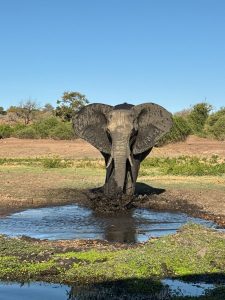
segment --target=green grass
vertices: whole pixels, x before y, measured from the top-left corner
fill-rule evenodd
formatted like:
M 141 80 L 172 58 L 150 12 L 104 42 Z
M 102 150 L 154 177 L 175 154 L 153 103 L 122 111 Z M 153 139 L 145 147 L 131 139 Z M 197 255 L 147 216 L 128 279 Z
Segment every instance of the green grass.
M 14 197 L 24 197 L 28 197 L 28 191 L 31 195 L 31 190 L 40 193 L 36 188 L 45 186 L 46 189 L 56 188 L 83 189 L 101 186 L 104 184 L 105 172 L 104 161 L 99 159 L 86 159 L 78 160 L 64 159 L 57 157 L 42 157 L 38 158 L 10 158 L 0 159 L 0 183 L 3 190 Z M 209 158 L 199 158 L 182 156 L 175 158 L 147 158 L 141 165 L 138 181 L 160 188 L 185 189 L 183 190 L 194 189 L 210 189 L 225 190 L 224 182 L 225 174 L 223 171 L 225 161 L 216 156 Z
M 26 281 L 37 280 L 65 283 L 98 283 L 110 281 L 125 280 L 153 280 L 170 277 L 171 278 L 181 278 L 184 276 L 224 274 L 225 264 L 225 235 L 195 224 L 187 224 L 177 234 L 150 240 L 145 244 L 133 248 L 113 250 L 109 247 L 105 246 L 103 250 L 98 250 L 97 248 L 84 251 L 70 247 L 56 247 L 54 243 L 49 245 L 44 243 L 0 236 L 0 280 Z
M 215 155 L 210 158 L 202 158 L 193 156 L 181 156 L 173 158 L 162 158 L 158 157 L 148 158 L 142 162 L 140 171 L 139 175 L 142 176 L 166 175 L 199 176 L 208 176 L 206 175 L 219 176 L 225 174 L 225 159 L 222 159 Z M 0 158 L 0 165 L 14 165 L 39 166 L 43 167 L 47 169 L 54 168 L 66 168 L 93 169 L 104 169 L 105 167 L 103 159 L 83 159 L 79 160 L 63 159 L 54 155 L 53 157 L 31 158 Z
M 83 159 L 77 160 L 67 159 L 63 159 L 58 156 L 51 156 L 47 157 L 27 158 L 0 158 L 0 165 L 7 166 L 24 166 L 41 167 L 41 166 L 48 169 L 49 168 L 68 168 L 72 167 L 81 168 L 104 169 L 104 163 L 103 159 Z
M 86 251 L 80 251 L 71 247 L 67 249 L 60 249 L 53 245 L 48 245 L 38 242 L 31 242 L 24 240 L 7 238 L 0 235 L 0 280 L 34 281 L 39 280 L 44 281 L 66 283 L 100 283 L 121 280 L 126 283 L 127 290 L 145 290 L 149 292 L 149 288 L 157 290 L 160 286 L 158 279 L 168 277 L 179 278 L 183 276 L 203 274 L 213 275 L 217 273 L 224 274 L 225 266 L 225 236 L 196 225 L 187 225 L 178 234 L 152 240 L 142 246 L 120 250 L 112 250 L 108 247 L 104 250 L 93 249 Z M 38 187 L 43 185 L 61 188 L 85 188 L 98 186 L 104 182 L 105 173 L 103 160 L 92 160 L 88 159 L 78 160 L 62 159 L 58 157 L 41 157 L 43 158 L 7 159 L 0 159 L 0 178 L 2 178 L 2 188 L 12 194 L 12 183 L 15 179 L 15 194 L 20 193 L 20 188 L 24 186 L 30 194 L 30 188 L 35 180 Z M 194 187 L 215 188 L 222 186 L 216 182 L 223 179 L 225 162 L 215 155 L 210 158 L 200 158 L 183 156 L 176 158 L 148 158 L 143 162 L 140 172 L 140 181 L 164 187 L 168 185 L 174 187 L 179 187 L 183 184 L 186 188 Z M 215 295 L 210 294 L 198 299 L 224 299 L 224 289 L 218 289 Z M 183 299 L 185 298 L 174 297 L 170 299 Z M 24 191 L 21 191 L 21 197 L 24 197 Z M 186 297 L 190 300 L 197 298 L 191 297 Z M 185 176 L 189 176 L 187 181 Z
M 209 175 L 216 176 L 225 174 L 225 159 L 221 159 L 215 155 L 210 158 L 203 158 L 192 156 L 194 157 L 186 156 L 181 156 L 173 158 L 157 158 L 159 157 L 145 159 L 141 165 L 140 174 L 141 176 L 156 175 L 175 175 L 180 176 L 178 175 L 187 176 L 204 176 Z

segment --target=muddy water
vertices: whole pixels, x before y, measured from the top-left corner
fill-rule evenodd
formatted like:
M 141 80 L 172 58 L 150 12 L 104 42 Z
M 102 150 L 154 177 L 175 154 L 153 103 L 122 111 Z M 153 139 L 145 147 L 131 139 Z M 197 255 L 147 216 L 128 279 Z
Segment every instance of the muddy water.
M 105 239 L 109 241 L 125 242 L 127 243 L 142 242 L 152 237 L 157 237 L 176 232 L 181 226 L 188 222 L 198 223 L 210 227 L 216 227 L 215 223 L 191 217 L 182 213 L 160 212 L 143 209 L 135 209 L 126 214 L 114 216 L 99 215 L 87 208 L 76 205 L 65 205 L 67 206 L 35 209 L 30 209 L 10 215 L 4 218 L 0 218 L 0 233 L 12 236 L 19 236 L 24 235 L 37 238 L 54 240 L 61 239 Z M 214 288 L 214 286 L 202 283 L 195 284 L 189 283 L 184 283 L 180 281 L 167 279 L 162 281 L 162 286 L 155 292 L 144 294 L 130 294 L 129 282 L 122 283 L 122 288 L 117 285 L 113 286 L 111 283 L 107 286 L 78 287 L 54 284 L 38 283 L 34 283 L 21 285 L 16 283 L 0 283 L 0 300 L 40 300 L 69 300 L 100 299 L 156 299 L 170 299 L 171 294 L 190 296 L 199 296 L 205 293 L 206 290 Z
M 143 242 L 152 237 L 158 237 L 176 232 L 181 226 L 188 222 L 192 222 L 204 225 L 208 227 L 216 227 L 213 222 L 191 217 L 183 213 L 161 212 L 144 209 L 135 209 L 126 214 L 119 215 L 115 216 L 101 215 L 96 214 L 90 209 L 76 205 L 65 205 L 67 206 L 34 209 L 30 209 L 10 215 L 4 218 L 0 218 L 0 233 L 12 236 L 19 236 L 24 235 L 36 238 L 53 240 L 62 239 L 104 239 L 109 241 L 130 243 L 139 242 Z

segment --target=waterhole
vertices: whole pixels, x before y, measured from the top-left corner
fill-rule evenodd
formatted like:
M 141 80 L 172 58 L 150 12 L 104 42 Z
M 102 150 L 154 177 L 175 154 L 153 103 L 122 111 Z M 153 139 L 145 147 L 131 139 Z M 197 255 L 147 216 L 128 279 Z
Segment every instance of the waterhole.
M 216 226 L 213 222 L 191 217 L 184 213 L 164 212 L 154 211 L 146 209 L 134 209 L 125 214 L 119 214 L 111 216 L 107 215 L 101 215 L 94 213 L 91 209 L 77 205 L 62 206 L 34 209 L 30 209 L 12 214 L 4 218 L 0 218 L 0 233 L 10 236 L 21 236 L 25 235 L 33 238 L 54 240 L 61 239 L 100 239 L 112 242 L 134 243 L 139 242 L 143 242 L 152 237 L 158 237 L 176 232 L 181 226 L 188 222 L 201 224 L 208 227 L 215 228 Z
M 91 209 L 74 204 L 70 205 L 26 210 L 12 214 L 6 217 L 0 219 L 0 233 L 10 236 L 21 236 L 25 235 L 33 238 L 54 240 L 61 239 L 101 239 L 116 242 L 130 243 L 143 242 L 152 237 L 158 237 L 176 232 L 181 226 L 188 222 L 197 223 L 212 228 L 216 228 L 215 223 L 201 219 L 191 217 L 184 213 L 164 212 L 154 211 L 146 209 L 134 209 L 125 214 L 118 214 L 113 216 L 96 214 Z M 156 299 L 171 299 L 171 295 L 190 296 L 199 296 L 204 294 L 208 290 L 215 289 L 214 285 L 202 283 L 184 283 L 178 280 L 168 280 L 161 281 L 161 286 L 154 292 L 143 294 L 141 292 L 137 294 L 130 294 L 130 286 L 134 284 L 131 282 L 125 282 L 121 284 L 96 285 L 91 287 L 83 286 L 70 286 L 54 284 L 38 283 L 22 284 L 0 282 L 0 299 L 3 300 L 26 300 L 31 299 L 35 300 L 40 299 L 45 300 L 69 300 L 100 299 Z
M 140 300 L 160 300 L 171 299 L 172 296 L 181 296 L 179 297 L 193 296 L 197 297 L 205 294 L 218 286 L 211 284 L 207 284 L 202 282 L 198 283 L 187 283 L 177 280 L 168 280 L 162 280 L 160 287 L 156 284 L 155 291 L 147 293 L 144 293 L 140 291 L 133 293 L 131 287 L 131 282 L 120 283 L 120 285 L 113 286 L 113 284 L 103 284 L 88 286 L 71 286 L 55 284 L 37 283 L 23 284 L 23 285 L 16 283 L 0 283 L 0 299 L 9 300 L 30 300 L 28 299 L 37 300 L 86 300 L 91 299 L 108 300 L 112 299 L 117 300 L 121 299 Z

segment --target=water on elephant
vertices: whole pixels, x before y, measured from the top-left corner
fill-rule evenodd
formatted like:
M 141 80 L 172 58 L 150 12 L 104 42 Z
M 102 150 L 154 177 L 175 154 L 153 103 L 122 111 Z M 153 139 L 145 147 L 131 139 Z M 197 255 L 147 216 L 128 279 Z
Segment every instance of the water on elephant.
M 34 238 L 55 240 L 60 239 L 102 239 L 110 241 L 131 243 L 138 242 L 142 242 L 152 237 L 157 237 L 173 233 L 186 223 L 191 222 L 198 223 L 210 227 L 216 227 L 213 222 L 191 217 L 183 213 L 163 212 L 154 211 L 146 209 L 135 209 L 126 213 L 111 216 L 107 215 L 101 215 L 94 213 L 91 209 L 77 205 L 62 206 L 34 209 L 30 209 L 16 213 L 0 219 L 0 233 L 12 236 L 19 236 L 26 235 Z
M 171 299 L 171 295 L 182 296 L 193 296 L 197 297 L 205 294 L 206 291 L 212 290 L 216 287 L 220 287 L 224 285 L 218 285 L 202 283 L 186 283 L 179 280 L 173 280 L 167 279 L 157 283 L 151 282 L 150 286 L 153 285 L 157 286 L 150 291 L 143 293 L 139 288 L 137 292 L 134 292 L 130 287 L 131 281 L 128 280 L 116 285 L 112 283 L 105 283 L 88 286 L 70 286 L 57 284 L 37 283 L 22 284 L 16 283 L 8 283 L 0 282 L 0 300 L 38 300 L 40 299 L 45 300 L 68 300 L 107 299 L 128 299 L 132 300 L 136 299 L 143 300 L 147 300 L 155 299 L 153 300 Z

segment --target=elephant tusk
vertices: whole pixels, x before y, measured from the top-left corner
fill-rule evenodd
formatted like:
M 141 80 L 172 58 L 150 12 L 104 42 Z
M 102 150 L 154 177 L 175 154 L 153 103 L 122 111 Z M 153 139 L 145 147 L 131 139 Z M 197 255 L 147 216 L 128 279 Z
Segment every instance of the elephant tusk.
M 128 157 L 128 161 L 129 160 L 131 166 L 133 167 L 133 162 L 130 154 Z
M 112 161 L 112 156 L 110 156 L 110 158 L 106 166 L 107 169 L 110 165 Z

